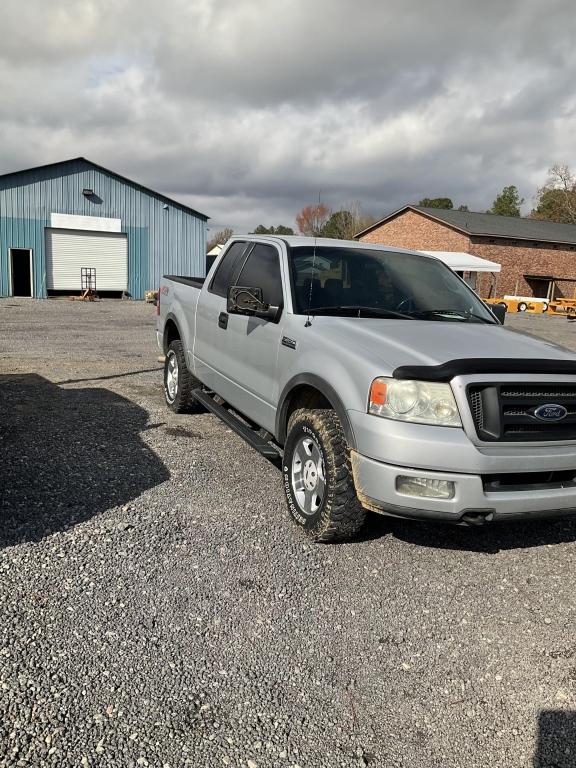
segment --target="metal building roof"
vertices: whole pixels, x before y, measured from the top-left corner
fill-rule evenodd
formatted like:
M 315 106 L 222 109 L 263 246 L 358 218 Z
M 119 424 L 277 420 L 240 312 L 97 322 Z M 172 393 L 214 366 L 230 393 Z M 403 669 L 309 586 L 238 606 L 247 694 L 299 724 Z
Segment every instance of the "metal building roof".
M 376 228 L 390 219 L 407 210 L 413 210 L 450 226 L 469 235 L 538 241 L 546 242 L 576 244 L 576 224 L 568 224 L 527 218 L 502 216 L 493 214 L 424 207 L 412 205 L 406 205 L 388 215 L 369 227 L 358 233 L 355 237 L 359 237 Z
M 83 157 L 74 158 L 16 171 L 12 171 L 4 174 L 0 174 L 0 180 L 4 182 L 9 179 L 10 176 L 19 177 L 39 171 L 60 166 L 64 166 L 81 162 L 114 178 L 156 198 L 170 205 L 175 206 L 184 211 L 207 221 L 210 218 L 206 215 L 169 197 L 147 187 L 118 173 L 93 162 Z

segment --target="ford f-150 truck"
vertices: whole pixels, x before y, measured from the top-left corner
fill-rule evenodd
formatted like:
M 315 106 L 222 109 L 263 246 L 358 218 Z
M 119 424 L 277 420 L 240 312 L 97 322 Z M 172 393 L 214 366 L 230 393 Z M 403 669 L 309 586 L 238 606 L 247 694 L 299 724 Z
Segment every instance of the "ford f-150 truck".
M 411 251 L 347 241 L 250 235 L 231 239 L 205 279 L 167 275 L 160 285 L 157 331 L 158 343 L 165 356 L 164 383 L 166 403 L 176 413 L 208 408 L 265 455 L 281 461 L 284 490 L 290 515 L 314 540 L 325 541 L 352 537 L 362 526 L 367 510 L 405 518 L 439 519 L 472 526 L 498 520 L 576 514 L 576 357 L 563 348 L 505 329 L 493 313 L 455 273 L 434 257 Z

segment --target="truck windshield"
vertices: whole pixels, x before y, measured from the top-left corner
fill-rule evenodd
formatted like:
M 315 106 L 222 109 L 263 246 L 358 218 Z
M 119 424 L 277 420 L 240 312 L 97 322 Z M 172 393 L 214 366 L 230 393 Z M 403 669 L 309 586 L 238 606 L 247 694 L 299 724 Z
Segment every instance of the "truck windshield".
M 323 246 L 297 246 L 291 248 L 291 265 L 294 311 L 299 314 L 323 314 L 349 316 L 353 315 L 369 317 L 384 316 L 421 319 L 439 321 L 496 323 L 495 319 L 475 293 L 446 266 L 438 260 L 427 256 L 372 249 Z M 369 312 L 370 308 L 381 312 Z

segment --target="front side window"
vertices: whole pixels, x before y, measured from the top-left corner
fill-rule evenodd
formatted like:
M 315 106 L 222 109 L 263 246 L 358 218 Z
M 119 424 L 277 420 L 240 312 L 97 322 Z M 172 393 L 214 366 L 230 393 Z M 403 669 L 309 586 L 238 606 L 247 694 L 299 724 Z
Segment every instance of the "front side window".
M 250 253 L 236 281 L 236 285 L 247 287 L 260 287 L 263 292 L 263 301 L 273 306 L 283 306 L 283 300 L 282 283 L 278 251 L 272 246 L 261 244 L 256 244 Z
M 481 301 L 446 265 L 436 259 L 422 255 L 374 250 L 324 246 L 292 247 L 290 258 L 294 307 L 296 313 L 305 314 L 310 310 L 328 314 L 368 314 L 372 309 L 372 315 L 389 313 L 400 317 L 436 320 L 464 320 L 474 322 L 495 322 L 494 318 Z

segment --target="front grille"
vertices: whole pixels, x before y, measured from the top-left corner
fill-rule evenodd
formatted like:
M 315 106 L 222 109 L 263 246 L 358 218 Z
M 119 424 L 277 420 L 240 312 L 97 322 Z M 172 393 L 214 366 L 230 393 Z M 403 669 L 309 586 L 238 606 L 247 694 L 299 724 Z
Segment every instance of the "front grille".
M 484 418 L 483 420 L 483 410 L 481 393 L 478 391 L 471 391 L 469 395 L 470 403 L 472 414 L 476 427 L 481 430 L 483 427 Z
M 468 399 L 472 416 L 478 436 L 486 442 L 502 441 L 514 442 L 527 441 L 543 441 L 576 440 L 576 385 L 558 384 L 519 384 L 498 384 L 472 385 L 468 387 Z M 540 407 L 547 404 L 562 405 L 568 413 L 561 421 L 546 421 L 537 417 L 534 412 Z
M 541 385 L 524 385 L 520 386 L 516 385 L 510 386 L 501 385 L 500 388 L 502 398 L 514 398 L 533 397 L 546 399 L 557 397 L 576 398 L 576 385 L 572 386 L 558 385 L 548 385 L 544 387 Z

